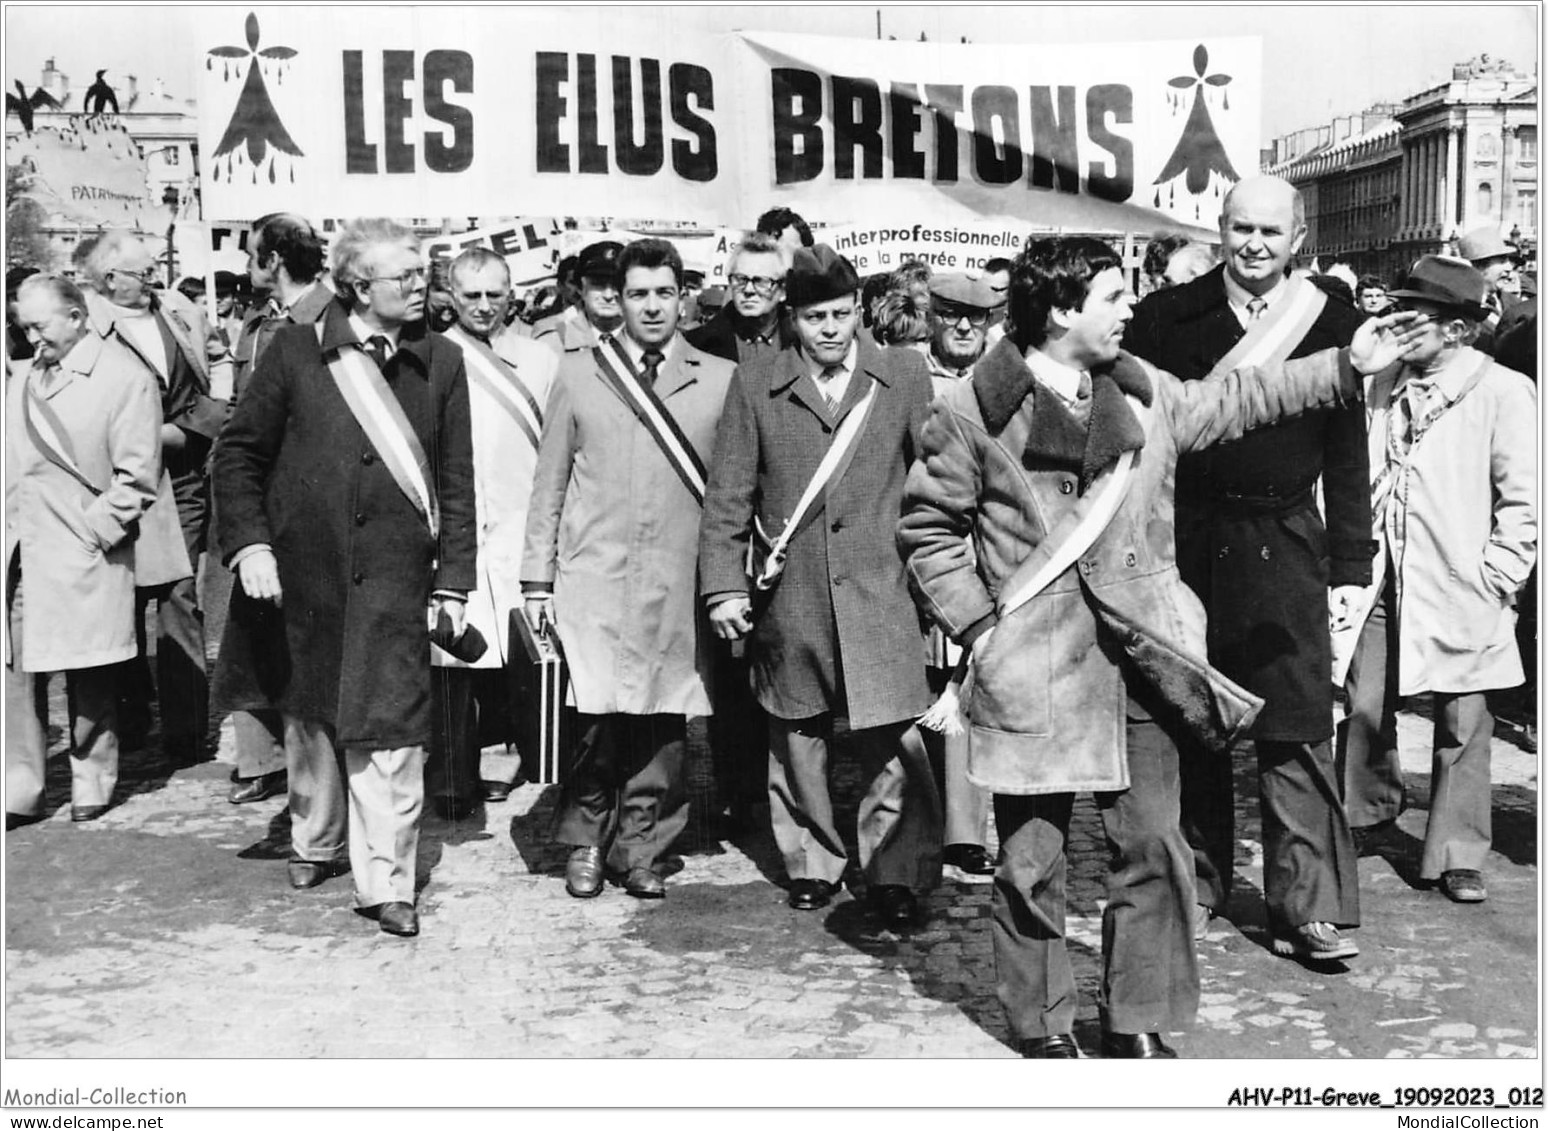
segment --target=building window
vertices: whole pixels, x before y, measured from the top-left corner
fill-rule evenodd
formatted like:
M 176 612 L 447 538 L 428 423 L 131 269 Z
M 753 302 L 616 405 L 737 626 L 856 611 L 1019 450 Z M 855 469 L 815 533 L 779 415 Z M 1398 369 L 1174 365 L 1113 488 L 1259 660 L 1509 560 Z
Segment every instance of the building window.
M 1538 149 L 1537 128 L 1533 126 L 1525 126 L 1519 128 L 1517 132 L 1517 159 L 1522 162 L 1536 162 L 1538 158 Z
M 1516 191 L 1516 214 L 1515 221 L 1525 230 L 1534 230 L 1536 221 L 1536 199 L 1537 193 L 1535 188 L 1523 188 Z
M 1493 213 L 1493 192 L 1491 184 L 1483 181 L 1478 188 L 1477 204 L 1480 215 L 1487 217 Z
M 176 146 L 168 146 L 164 151 L 165 164 L 171 166 L 175 166 L 180 164 L 180 148 Z

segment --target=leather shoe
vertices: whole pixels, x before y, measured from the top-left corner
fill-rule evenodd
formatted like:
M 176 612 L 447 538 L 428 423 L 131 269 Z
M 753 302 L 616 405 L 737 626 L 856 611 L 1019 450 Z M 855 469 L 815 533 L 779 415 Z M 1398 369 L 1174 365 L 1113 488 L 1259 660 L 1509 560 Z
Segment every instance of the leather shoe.
M 239 779 L 229 793 L 228 800 L 231 804 L 238 805 L 262 801 L 287 792 L 288 786 L 288 775 L 286 770 L 279 770 L 247 779 Z
M 458 822 L 474 816 L 481 806 L 481 801 L 474 799 L 466 799 L 451 797 L 436 797 L 431 799 L 432 809 L 440 819 L 451 822 Z
M 994 860 L 981 845 L 965 843 L 945 846 L 942 863 L 970 876 L 988 876 L 993 874 L 996 866 Z
M 9 831 L 44 820 L 44 814 L 22 814 L 7 812 L 5 816 L 5 830 Z
M 901 885 L 878 885 L 871 889 L 871 897 L 877 916 L 885 927 L 895 929 L 906 929 L 913 926 L 918 915 L 917 899 L 908 887 Z
M 513 790 L 514 783 L 484 779 L 480 783 L 483 801 L 495 803 L 502 802 L 508 799 Z
M 1470 869 L 1455 869 L 1443 872 L 1440 881 L 1440 888 L 1446 896 L 1456 902 L 1469 903 L 1484 902 L 1487 898 L 1487 890 L 1479 871 Z
M 835 889 L 835 885 L 827 881 L 819 879 L 796 879 L 791 882 L 787 903 L 790 907 L 797 910 L 815 910 L 823 908 L 831 902 Z
M 662 878 L 652 869 L 645 867 L 636 867 L 629 870 L 623 884 L 626 894 L 643 899 L 660 899 L 666 896 L 666 887 Z
M 603 885 L 603 856 L 601 848 L 596 846 L 575 847 L 569 855 L 566 867 L 566 891 L 575 898 L 592 898 L 601 893 Z
M 419 932 L 419 922 L 416 910 L 411 903 L 397 901 L 381 904 L 376 917 L 380 929 L 386 933 L 402 937 L 416 936 Z
M 71 821 L 77 823 L 89 822 L 98 819 L 107 812 L 110 807 L 106 804 L 80 806 L 72 805 L 71 810 Z
M 1165 1044 L 1158 1033 L 1144 1033 L 1136 1034 L 1103 1032 L 1101 1040 L 1101 1049 L 1103 1058 L 1154 1059 L 1176 1059 L 1176 1052 Z
M 1391 833 L 1398 827 L 1396 818 L 1389 818 L 1371 825 L 1351 828 L 1352 839 L 1358 856 L 1373 855 L 1383 846 Z
M 1057 1034 L 1049 1036 L 1023 1039 L 1019 1044 L 1020 1055 L 1027 1059 L 1080 1059 L 1082 1055 L 1078 1045 L 1071 1034 Z
M 328 861 L 317 862 L 300 860 L 290 860 L 287 866 L 287 872 L 290 885 L 293 889 L 302 890 L 318 886 L 330 877 L 341 873 L 348 869 L 340 863 Z

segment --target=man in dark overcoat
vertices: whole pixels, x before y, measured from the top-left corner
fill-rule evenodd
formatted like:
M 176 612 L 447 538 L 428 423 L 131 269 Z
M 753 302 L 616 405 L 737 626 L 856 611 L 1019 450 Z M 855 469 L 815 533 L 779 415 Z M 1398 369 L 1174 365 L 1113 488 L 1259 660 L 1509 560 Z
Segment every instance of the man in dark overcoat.
M 1320 960 L 1351 958 L 1358 948 L 1338 931 L 1359 924 L 1356 852 L 1338 792 L 1332 747 L 1331 649 L 1328 622 L 1329 588 L 1335 602 L 1347 603 L 1371 577 L 1370 500 L 1362 408 L 1356 404 L 1319 409 L 1179 461 L 1176 498 L 1177 559 L 1182 578 L 1203 600 L 1209 619 L 1209 661 L 1266 702 L 1251 733 L 1258 758 L 1264 846 L 1264 890 L 1276 953 Z M 1228 193 L 1220 221 L 1225 264 L 1190 283 L 1155 293 L 1140 303 L 1124 338 L 1125 349 L 1186 381 L 1203 379 L 1253 332 L 1276 361 L 1348 345 L 1363 316 L 1285 275 L 1289 262 L 1305 235 L 1304 208 L 1294 187 L 1275 176 L 1243 180 Z M 1208 917 L 1225 909 L 1233 879 L 1234 811 L 1231 760 L 1190 748 L 1183 753 L 1182 824 L 1196 855 L 1199 908 L 1195 914 L 1195 937 L 1205 934 Z M 1316 487 L 1320 476 L 1326 522 L 1319 513 Z
M 341 298 L 318 325 L 287 326 L 274 336 L 216 450 L 215 475 L 219 539 L 245 599 L 234 604 L 220 655 L 233 707 L 277 705 L 283 717 L 292 820 L 291 886 L 312 887 L 343 867 L 346 846 L 360 910 L 393 935 L 418 933 L 413 900 L 425 746 L 430 736 L 430 652 L 427 623 L 444 619 L 453 638 L 462 632 L 466 593 L 475 585 L 476 517 L 467 385 L 461 350 L 424 328 L 425 271 L 413 233 L 390 221 L 364 219 L 345 228 L 332 253 Z
M 769 793 L 773 831 L 791 881 L 790 906 L 807 911 L 830 903 L 848 859 L 836 826 L 827 781 L 828 754 L 837 719 L 846 720 L 862 762 L 866 789 L 859 808 L 858 849 L 875 907 L 888 926 L 903 927 L 917 917 L 917 897 L 938 882 L 941 862 L 939 798 L 913 720 L 929 706 L 922 636 L 893 538 L 903 487 L 931 395 L 931 383 L 920 355 L 858 341 L 859 280 L 851 264 L 825 246 L 796 250 L 786 284 L 798 346 L 739 365 L 728 393 L 711 467 L 700 540 L 700 583 L 716 633 L 726 640 L 748 636 L 755 693 L 770 718 Z M 868 412 L 846 471 L 829 481 L 823 496 L 789 542 L 785 570 L 770 594 L 754 607 L 744 561 L 756 519 L 770 539 L 778 537 L 848 412 Z

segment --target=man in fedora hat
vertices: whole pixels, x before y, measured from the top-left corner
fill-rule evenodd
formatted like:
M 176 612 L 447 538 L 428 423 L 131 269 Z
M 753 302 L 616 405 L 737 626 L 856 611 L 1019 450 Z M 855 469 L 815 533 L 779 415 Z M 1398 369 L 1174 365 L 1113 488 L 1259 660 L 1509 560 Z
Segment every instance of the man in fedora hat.
M 774 836 L 791 881 L 789 905 L 798 910 L 817 910 L 832 901 L 849 857 L 836 825 L 827 780 L 829 748 L 839 719 L 845 720 L 863 766 L 865 789 L 858 811 L 857 848 L 873 905 L 887 926 L 901 929 L 917 919 L 917 898 L 938 882 L 941 864 L 939 803 L 925 752 L 912 721 L 930 705 L 920 624 L 893 540 L 905 479 L 931 398 L 930 378 L 917 351 L 879 348 L 857 337 L 861 285 L 852 264 L 825 245 L 795 250 L 785 285 L 797 344 L 772 356 L 759 356 L 739 366 L 730 386 L 711 464 L 700 542 L 700 580 L 713 628 L 722 639 L 748 638 L 755 692 L 770 717 L 768 787 Z M 829 477 L 824 491 L 789 538 L 784 571 L 755 614 L 745 562 L 756 522 L 770 538 L 778 538 L 846 420 L 860 412 L 846 467 Z
M 1487 313 L 1488 284 L 1483 274 L 1461 259 L 1428 255 L 1417 262 L 1402 287 L 1391 294 L 1403 308 L 1418 313 L 1424 332 L 1396 363 L 1368 378 L 1366 391 L 1374 537 L 1378 544 L 1373 583 L 1334 625 L 1339 667 L 1347 659 L 1345 718 L 1340 727 L 1339 757 L 1350 824 L 1370 837 L 1392 827 L 1404 806 L 1403 774 L 1398 755 L 1395 713 L 1399 696 L 1432 692 L 1435 734 L 1430 805 L 1420 873 L 1456 902 L 1480 902 L 1487 897 L 1481 870 L 1490 845 L 1490 749 L 1493 726 L 1485 692 L 1522 683 L 1523 671 L 1515 636 L 1516 600 L 1535 562 L 1537 537 L 1536 391 L 1527 377 L 1501 366 L 1470 345 Z

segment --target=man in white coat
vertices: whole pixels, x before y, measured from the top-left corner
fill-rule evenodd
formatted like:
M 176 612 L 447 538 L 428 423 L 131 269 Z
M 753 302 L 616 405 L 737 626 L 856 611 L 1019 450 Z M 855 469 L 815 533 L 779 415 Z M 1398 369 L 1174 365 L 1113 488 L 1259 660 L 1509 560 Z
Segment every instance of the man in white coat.
M 511 728 L 506 668 L 509 658 L 509 612 L 520 605 L 521 555 L 545 406 L 560 363 L 555 352 L 505 327 L 512 298 L 510 270 L 504 258 L 485 248 L 471 248 L 454 258 L 447 275 L 456 322 L 445 335 L 463 350 L 468 377 L 477 505 L 477 587 L 467 595 L 467 621 L 488 643 L 488 650 L 476 661 L 464 662 L 433 645 L 433 731 L 426 771 L 426 796 L 442 819 L 458 820 L 472 814 L 482 800 L 503 801 L 512 790 L 509 780 L 480 781 L 481 734 L 508 744 Z
M 529 622 L 540 632 L 553 623 L 570 670 L 579 734 L 555 836 L 570 847 L 566 888 L 577 899 L 600 894 L 606 866 L 633 896 L 660 899 L 665 893 L 660 864 L 687 820 L 683 774 L 687 715 L 710 715 L 708 631 L 697 608 L 696 560 L 706 472 L 733 364 L 695 349 L 678 333 L 683 269 L 679 253 L 666 241 L 646 238 L 626 246 L 617 258 L 624 331 L 591 351 L 567 356 L 551 393 L 528 520 L 520 575 Z
M 141 520 L 156 497 L 160 475 L 162 410 L 156 379 L 125 347 L 90 332 L 85 296 L 72 282 L 38 274 L 21 284 L 16 318 L 36 350 L 30 369 L 11 378 L 6 390 L 5 447 L 6 668 L 5 677 L 5 804 L 8 829 L 43 817 L 48 700 L 36 685 L 46 672 L 66 671 L 71 715 L 72 821 L 91 821 L 107 810 L 117 780 L 119 745 L 114 666 L 135 656 L 135 542 Z
M 1470 346 L 1487 314 L 1487 282 L 1464 260 L 1426 255 L 1391 297 L 1421 316 L 1427 332 L 1398 362 L 1367 380 L 1373 527 L 1378 546 L 1373 582 L 1349 617 L 1335 621 L 1335 667 L 1347 656 L 1346 716 L 1340 728 L 1340 754 L 1349 824 L 1367 845 L 1391 828 L 1405 804 L 1395 718 L 1398 697 L 1431 692 L 1434 718 L 1431 800 L 1420 871 L 1455 902 L 1480 902 L 1488 896 L 1481 872 L 1491 841 L 1490 751 L 1493 723 L 1484 693 L 1522 683 L 1524 673 L 1514 635 L 1515 601 L 1535 562 L 1537 537 L 1536 396 L 1532 382 Z

